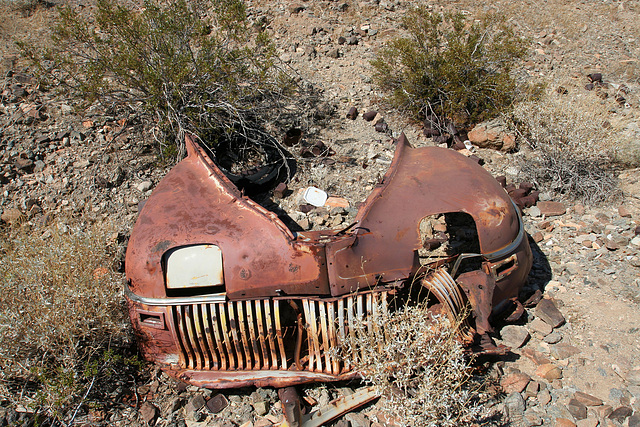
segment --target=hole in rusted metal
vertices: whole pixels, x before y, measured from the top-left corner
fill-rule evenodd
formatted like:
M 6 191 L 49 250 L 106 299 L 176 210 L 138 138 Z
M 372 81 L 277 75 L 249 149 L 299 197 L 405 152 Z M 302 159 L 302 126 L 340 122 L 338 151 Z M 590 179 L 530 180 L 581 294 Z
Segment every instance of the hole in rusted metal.
M 421 265 L 431 264 L 435 261 L 463 253 L 480 253 L 479 239 L 475 222 L 471 216 L 462 212 L 454 212 L 424 217 L 419 224 L 420 236 L 422 247 L 417 251 Z M 462 262 L 460 273 L 480 268 L 480 258 L 472 258 Z

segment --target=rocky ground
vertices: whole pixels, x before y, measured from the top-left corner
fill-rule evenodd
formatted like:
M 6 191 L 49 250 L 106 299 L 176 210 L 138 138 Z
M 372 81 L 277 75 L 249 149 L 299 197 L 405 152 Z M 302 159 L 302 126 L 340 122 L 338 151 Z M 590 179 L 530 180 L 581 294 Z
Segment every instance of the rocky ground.
M 620 170 L 622 197 L 604 206 L 586 206 L 542 189 L 538 204 L 524 210 L 524 219 L 536 260 L 524 293 L 533 297 L 519 323 L 502 327 L 497 336 L 513 353 L 493 365 L 490 373 L 502 387 L 488 409 L 503 414 L 502 424 L 521 426 L 640 426 L 640 170 Z M 404 132 L 415 145 L 435 144 L 423 134 L 422 127 L 386 110 L 370 79 L 369 61 L 384 42 L 399 32 L 399 21 L 411 2 L 391 1 L 359 2 L 294 2 L 274 1 L 250 1 L 250 19 L 267 23 L 283 62 L 322 92 L 329 124 L 321 127 L 312 121 L 291 124 L 303 128 L 303 140 L 295 150 L 321 145 L 320 154 L 299 159 L 299 173 L 289 185 L 292 194 L 284 198 L 272 197 L 263 204 L 278 204 L 302 229 L 337 228 L 350 222 L 358 207 L 390 164 L 393 154 L 392 138 Z M 0 208 L 3 223 L 25 221 L 43 223 L 72 217 L 87 222 L 114 220 L 123 234 L 127 235 L 137 215 L 139 203 L 147 198 L 170 165 L 158 155 L 158 147 L 134 114 L 107 113 L 97 105 L 85 111 L 38 85 L 38 78 L 6 49 L 3 64 L 6 75 L 0 83 Z M 522 76 L 548 77 L 550 86 L 560 81 L 559 75 L 571 75 L 565 86 L 609 110 L 612 124 L 632 136 L 638 132 L 639 81 L 628 78 L 640 56 L 629 40 L 639 36 L 631 19 L 638 8 L 637 1 L 591 5 L 575 2 L 575 9 L 587 8 L 596 15 L 588 24 L 600 26 L 572 33 L 556 19 L 547 26 L 532 27 L 528 17 L 514 16 L 513 21 L 534 43 Z M 109 413 L 91 410 L 78 414 L 76 421 L 88 425 L 217 425 L 268 426 L 282 422 L 282 410 L 274 389 L 247 389 L 220 393 L 176 383 L 158 371 L 146 383 L 122 395 L 116 409 Z M 508 183 L 520 183 L 515 155 L 473 145 L 464 153 L 477 156 L 493 174 L 506 176 Z M 311 185 L 321 188 L 340 202 L 334 207 L 301 212 L 298 192 Z M 354 384 L 305 387 L 306 402 L 315 408 L 337 397 L 352 393 Z M 336 422 L 341 426 L 384 425 L 375 403 Z M 615 82 L 606 98 L 582 87 L 593 68 L 613 71 L 605 79 Z M 598 32 L 602 49 L 592 63 L 584 52 L 576 53 L 575 44 L 580 37 L 590 40 Z M 0 411 L 0 426 L 28 419 L 28 415 L 13 408 Z M 361 114 L 376 109 L 388 126 L 379 133 Z M 616 101 L 617 90 L 623 82 L 627 86 L 624 102 Z M 457 4 L 475 13 L 486 6 Z M 355 120 L 346 116 L 352 106 L 359 110 Z M 497 2 L 494 7 L 512 11 L 511 6 Z

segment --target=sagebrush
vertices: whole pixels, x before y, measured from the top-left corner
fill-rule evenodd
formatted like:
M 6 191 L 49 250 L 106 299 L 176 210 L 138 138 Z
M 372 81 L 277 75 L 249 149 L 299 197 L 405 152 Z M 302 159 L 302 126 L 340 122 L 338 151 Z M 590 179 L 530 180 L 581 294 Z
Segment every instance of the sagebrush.
M 621 195 L 618 185 L 615 144 L 612 129 L 603 125 L 603 121 L 595 112 L 580 108 L 576 103 L 571 103 L 558 96 L 548 95 L 537 101 L 523 102 L 518 104 L 509 117 L 512 128 L 517 132 L 520 143 L 527 155 L 518 157 L 518 167 L 521 179 L 533 182 L 538 188 L 550 190 L 586 204 L 597 204 L 612 200 Z
M 358 323 L 355 338 L 344 340 L 343 351 L 346 362 L 361 374 L 365 382 L 374 386 L 383 399 L 382 410 L 386 417 L 399 425 L 426 426 L 449 426 L 470 425 L 480 420 L 482 413 L 479 397 L 480 382 L 471 375 L 470 360 L 465 354 L 458 332 L 459 322 L 440 315 L 433 315 L 429 310 L 426 302 L 413 305 L 408 304 L 389 314 L 380 308 L 371 317 Z
M 374 79 L 383 90 L 389 93 L 395 106 L 416 115 L 425 114 L 434 114 L 452 119 L 459 125 L 478 122 L 493 117 L 510 106 L 516 96 L 516 85 L 511 73 L 513 67 L 525 53 L 526 42 L 515 35 L 502 16 L 488 15 L 469 24 L 462 13 L 435 13 L 425 6 L 420 6 L 408 13 L 402 22 L 408 36 L 390 41 L 373 62 Z
M 131 344 L 131 334 L 122 288 L 121 275 L 113 270 L 112 266 L 119 252 L 111 227 L 101 226 L 76 227 L 58 226 L 29 228 L 25 226 L 17 230 L 4 230 L 1 241 L 0 274 L 0 399 L 20 404 L 45 417 L 60 419 L 67 417 L 92 392 L 105 392 L 110 388 L 102 382 L 114 373 L 124 374 L 123 361 L 129 357 L 126 350 Z

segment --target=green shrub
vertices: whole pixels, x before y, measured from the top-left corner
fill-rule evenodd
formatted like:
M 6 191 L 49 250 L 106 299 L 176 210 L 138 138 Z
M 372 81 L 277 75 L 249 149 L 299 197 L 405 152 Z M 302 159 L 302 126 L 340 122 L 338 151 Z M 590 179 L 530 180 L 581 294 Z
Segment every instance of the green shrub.
M 54 31 L 54 47 L 43 50 L 25 44 L 21 44 L 24 54 L 30 58 L 55 82 L 81 96 L 87 103 L 98 99 L 107 106 L 124 105 L 135 111 L 142 109 L 164 132 L 164 139 L 182 141 L 185 132 L 192 132 L 213 145 L 220 139 L 262 140 L 271 138 L 261 124 L 277 111 L 277 106 L 292 85 L 290 79 L 276 67 L 274 49 L 265 33 L 252 31 L 247 23 L 244 5 L 241 0 L 186 1 L 182 0 L 144 0 L 144 7 L 137 9 L 118 4 L 116 0 L 98 0 L 95 14 L 88 17 L 68 6 L 60 9 L 60 20 Z
M 113 271 L 112 265 L 119 252 L 117 243 L 110 238 L 113 233 L 109 227 L 37 227 L 29 230 L 24 226 L 17 230 L 4 230 L 0 242 L 0 392 L 3 400 L 22 405 L 45 417 L 64 418 L 85 399 L 97 393 L 109 394 L 116 386 L 115 377 L 119 375 L 129 376 L 136 367 L 130 358 L 131 334 L 122 288 L 121 275 Z
M 525 54 L 525 42 L 516 36 L 503 18 L 496 15 L 488 15 L 478 22 L 468 24 L 461 13 L 433 13 L 423 6 L 410 11 L 402 22 L 409 36 L 393 40 L 383 49 L 372 63 L 374 70 L 374 79 L 380 87 L 391 95 L 390 99 L 396 107 L 414 114 L 433 114 L 450 118 L 458 124 L 467 124 L 490 118 L 510 106 L 516 95 L 514 80 L 510 73 L 515 62 Z

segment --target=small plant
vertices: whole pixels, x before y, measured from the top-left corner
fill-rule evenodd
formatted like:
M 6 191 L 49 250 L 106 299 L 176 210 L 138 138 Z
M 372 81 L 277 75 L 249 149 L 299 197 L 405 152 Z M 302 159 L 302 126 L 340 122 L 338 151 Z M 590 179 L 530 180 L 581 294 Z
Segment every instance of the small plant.
M 496 15 L 488 15 L 479 21 L 468 24 L 461 13 L 433 13 L 423 5 L 408 13 L 402 23 L 409 35 L 390 42 L 372 63 L 374 70 L 374 78 L 380 87 L 391 95 L 391 101 L 398 108 L 416 115 L 435 115 L 452 119 L 459 125 L 478 122 L 493 117 L 510 106 L 516 96 L 515 83 L 510 73 L 515 62 L 525 55 L 525 42 L 514 34 L 503 18 Z
M 520 171 L 521 179 L 533 182 L 540 188 L 545 188 L 586 204 L 597 204 L 614 199 L 620 195 L 615 164 L 615 152 L 612 146 L 613 136 L 611 130 L 601 125 L 602 121 L 595 113 L 582 109 L 575 103 L 568 103 L 561 99 L 557 99 L 550 95 L 539 100 L 519 103 L 510 116 L 511 125 L 518 135 L 521 145 L 530 150 L 530 154 L 525 157 L 519 157 L 518 166 Z
M 4 230 L 0 246 L 0 393 L 1 399 L 30 408 L 42 416 L 61 420 L 71 415 L 76 408 L 95 393 L 108 393 L 115 385 L 114 376 L 121 375 L 130 376 L 137 367 L 125 360 L 131 341 L 131 334 L 121 284 L 121 276 L 110 268 L 118 251 L 116 242 L 110 240 L 111 229 L 107 227 L 49 227 L 26 230 L 27 225 L 17 230 Z
M 415 305 L 406 305 L 390 314 L 383 310 L 374 311 L 372 317 L 356 325 L 357 330 L 354 339 L 347 339 L 343 344 L 343 353 L 346 361 L 361 374 L 365 382 L 372 384 L 383 398 L 382 409 L 388 419 L 398 421 L 401 425 L 424 426 L 450 426 L 469 425 L 478 420 L 481 412 L 477 391 L 480 387 L 470 373 L 470 363 L 463 350 L 458 333 L 458 322 L 443 316 L 430 314 L 426 302 Z
M 130 110 L 143 111 L 162 132 L 157 139 L 163 144 L 167 141 L 183 142 L 185 132 L 193 133 L 213 147 L 224 141 L 233 141 L 237 155 L 253 150 L 255 145 L 274 144 L 274 139 L 262 124 L 274 118 L 292 87 L 292 80 L 277 67 L 273 46 L 264 32 L 253 32 L 247 23 L 244 5 L 241 0 L 188 1 L 182 0 L 145 0 L 142 8 L 124 6 L 115 0 L 98 0 L 95 14 L 88 17 L 68 6 L 60 9 L 60 20 L 53 33 L 54 47 L 44 50 L 22 43 L 23 53 L 34 61 L 53 83 L 62 85 L 88 102 L 98 100 L 107 106 L 127 106 Z

